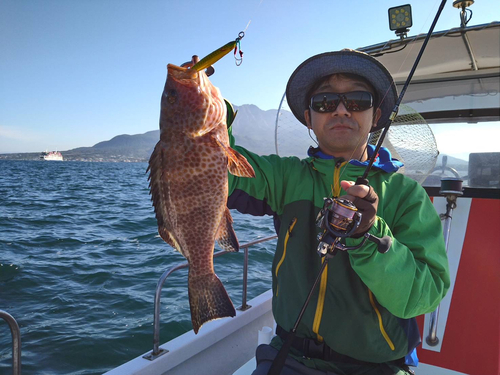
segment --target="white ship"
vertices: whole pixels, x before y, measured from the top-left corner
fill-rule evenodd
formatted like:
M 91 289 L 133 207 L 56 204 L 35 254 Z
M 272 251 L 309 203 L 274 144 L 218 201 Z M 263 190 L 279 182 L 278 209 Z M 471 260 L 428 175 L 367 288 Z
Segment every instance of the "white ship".
M 48 161 L 63 161 L 63 157 L 61 153 L 57 151 L 49 151 L 51 152 L 45 151 L 40 155 L 40 159 L 42 159 Z

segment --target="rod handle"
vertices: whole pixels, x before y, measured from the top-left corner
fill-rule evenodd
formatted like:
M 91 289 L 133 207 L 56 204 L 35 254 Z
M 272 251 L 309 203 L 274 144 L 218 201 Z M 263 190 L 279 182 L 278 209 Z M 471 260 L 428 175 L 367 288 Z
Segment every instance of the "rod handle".
M 368 179 L 362 177 L 358 177 L 356 180 L 355 185 L 367 185 L 368 187 L 369 183 Z

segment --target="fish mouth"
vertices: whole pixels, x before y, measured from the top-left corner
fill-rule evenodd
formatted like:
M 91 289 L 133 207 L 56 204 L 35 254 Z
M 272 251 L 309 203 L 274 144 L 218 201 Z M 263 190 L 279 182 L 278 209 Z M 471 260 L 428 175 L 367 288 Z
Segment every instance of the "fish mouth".
M 168 76 L 169 76 L 176 81 L 180 83 L 180 82 L 184 80 L 188 80 L 191 81 L 196 79 L 198 75 L 198 72 L 190 70 L 189 68 L 172 64 L 168 64 L 167 66 Z
M 174 64 L 168 64 L 167 67 L 168 75 L 172 76 L 176 81 L 183 80 L 187 79 L 188 80 L 192 80 L 196 78 L 199 72 L 190 68 L 199 61 L 199 57 L 196 55 L 194 55 L 191 61 L 186 62 L 178 66 Z

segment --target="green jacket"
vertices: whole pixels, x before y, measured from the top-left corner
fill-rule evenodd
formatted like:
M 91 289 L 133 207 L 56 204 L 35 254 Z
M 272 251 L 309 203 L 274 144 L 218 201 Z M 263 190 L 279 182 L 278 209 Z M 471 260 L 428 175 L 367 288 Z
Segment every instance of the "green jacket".
M 387 172 L 373 168 L 368 177 L 370 184 L 379 196 L 377 220 L 369 232 L 377 237 L 392 236 L 392 246 L 386 254 L 377 253 L 375 243 L 367 242 L 360 249 L 347 252 L 340 251 L 330 260 L 297 331 L 298 336 L 324 340 L 329 347 L 340 353 L 363 361 L 380 363 L 403 358 L 420 343 L 420 335 L 414 317 L 435 310 L 450 286 L 448 264 L 440 219 L 424 189 L 415 181 L 400 174 Z M 315 156 L 302 160 L 295 157 L 259 156 L 239 147 L 234 147 L 234 138 L 230 136 L 232 147 L 246 157 L 256 172 L 256 178 L 240 178 L 230 175 L 228 207 L 256 215 L 270 214 L 274 216 L 276 230 L 279 237 L 272 267 L 273 295 L 272 308 L 277 324 L 289 331 L 294 324 L 321 265 L 322 260 L 316 251 L 320 229 L 314 224 L 325 197 L 344 195 L 339 180 L 356 180 L 366 168 L 334 159 L 325 159 Z M 348 247 L 357 244 L 362 240 L 349 238 L 345 240 Z

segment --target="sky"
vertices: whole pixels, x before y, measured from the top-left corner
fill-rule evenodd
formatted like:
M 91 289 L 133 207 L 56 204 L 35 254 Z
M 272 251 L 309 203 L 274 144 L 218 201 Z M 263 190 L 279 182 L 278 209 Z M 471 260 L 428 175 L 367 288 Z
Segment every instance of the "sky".
M 0 153 L 20 152 L 61 151 L 95 144 L 121 134 L 139 134 L 158 129 L 160 98 L 166 78 L 167 63 L 182 64 L 196 54 L 202 58 L 217 48 L 236 38 L 240 31 L 246 31 L 241 43 L 243 62 L 237 67 L 231 53 L 215 64 L 215 73 L 210 79 L 221 91 L 222 95 L 236 105 L 253 104 L 264 110 L 277 109 L 291 73 L 305 59 L 322 52 L 373 45 L 397 37 L 388 27 L 387 9 L 407 3 L 391 0 L 311 1 L 295 0 L 182 0 L 0 0 Z M 413 25 L 409 36 L 427 32 L 440 4 L 440 0 L 419 0 L 412 3 Z M 470 7 L 474 13 L 470 26 L 500 20 L 500 10 L 497 0 L 479 0 Z M 448 0 L 436 27 L 437 31 L 460 26 L 459 12 Z

